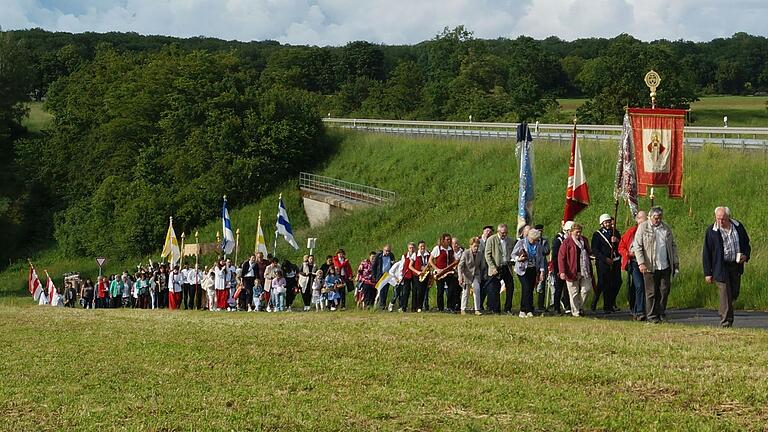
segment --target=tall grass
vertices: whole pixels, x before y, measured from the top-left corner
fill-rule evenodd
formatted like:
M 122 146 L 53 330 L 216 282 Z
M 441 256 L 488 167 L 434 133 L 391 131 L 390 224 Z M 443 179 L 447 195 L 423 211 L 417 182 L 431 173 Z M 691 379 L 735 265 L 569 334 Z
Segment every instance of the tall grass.
M 282 192 L 299 245 L 305 245 L 307 237 L 318 237 L 316 255 L 321 257 L 343 247 L 355 265 L 372 251 L 389 242 L 397 254 L 402 253 L 408 241 L 425 240 L 430 248 L 443 231 L 459 237 L 464 244 L 484 226 L 504 222 L 514 225 L 516 220 L 518 171 L 513 142 L 507 141 L 465 141 L 437 138 L 417 138 L 386 135 L 346 133 L 330 130 L 340 141 L 338 152 L 318 172 L 323 175 L 395 191 L 398 197 L 393 204 L 362 209 L 337 218 L 317 229 L 309 228 L 295 179 L 287 179 L 282 188 L 254 204 L 246 205 L 230 202 L 232 226 L 241 230 L 239 260 L 254 248 L 257 213 L 262 211 L 262 223 L 271 252 L 278 194 Z M 766 261 L 766 235 L 760 224 L 768 218 L 768 192 L 763 176 L 768 166 L 768 156 L 763 153 L 724 151 L 714 147 L 685 153 L 684 199 L 670 200 L 664 190 L 657 190 L 655 203 L 665 207 L 665 220 L 672 226 L 678 242 L 682 273 L 673 281 L 670 305 L 674 307 L 716 307 L 716 289 L 704 283 L 701 267 L 701 248 L 705 226 L 713 221 L 713 209 L 718 205 L 728 205 L 750 231 L 753 248 L 751 260 L 747 267 L 738 307 L 768 309 L 768 294 L 759 285 L 768 278 L 768 265 Z M 535 222 L 544 224 L 546 236 L 553 237 L 562 217 L 569 148 L 567 144 L 536 142 L 534 146 Z M 615 143 L 582 142 L 582 153 L 592 203 L 578 218 L 585 226 L 588 234 L 598 227 L 598 216 L 603 213 L 613 213 L 613 178 L 616 158 Z M 93 258 L 61 260 L 52 252 L 39 258 L 39 263 L 55 270 L 80 270 L 94 275 L 96 268 Z M 23 262 L 0 274 L 0 289 L 9 292 L 20 292 L 25 284 L 26 268 Z M 201 242 L 214 241 L 216 231 L 221 229 L 221 222 L 217 220 L 199 229 Z M 297 261 L 306 250 L 294 251 L 280 238 L 277 244 L 277 255 Z M 619 228 L 623 231 L 630 223 L 628 210 L 623 206 L 619 212 Z M 147 257 L 127 263 L 112 263 L 117 269 L 145 261 Z M 648 198 L 641 198 L 641 208 L 649 208 Z M 213 257 L 203 257 L 206 265 Z

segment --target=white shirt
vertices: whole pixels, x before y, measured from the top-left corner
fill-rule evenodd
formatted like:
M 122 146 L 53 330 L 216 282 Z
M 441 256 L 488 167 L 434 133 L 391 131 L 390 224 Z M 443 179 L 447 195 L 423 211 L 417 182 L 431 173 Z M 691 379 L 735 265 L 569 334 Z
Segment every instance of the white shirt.
M 170 291 L 175 292 L 182 292 L 182 274 L 174 274 L 173 272 L 169 274 L 168 286 Z
M 499 237 L 502 251 L 502 264 L 506 264 L 510 261 L 510 257 L 507 256 L 507 242 L 509 238 L 507 237 L 503 238 Z
M 215 275 L 214 286 L 216 290 L 222 290 L 226 289 L 227 272 L 226 268 L 219 268 L 218 266 L 214 266 L 213 270 Z
M 242 277 L 255 277 L 255 268 L 257 265 L 255 261 L 251 261 L 253 262 L 249 262 L 249 271 Z
M 656 258 L 655 262 L 656 266 L 655 270 L 664 270 L 670 267 L 668 256 L 666 241 L 667 231 L 661 224 L 657 227 L 652 227 L 655 239 L 655 249 Z

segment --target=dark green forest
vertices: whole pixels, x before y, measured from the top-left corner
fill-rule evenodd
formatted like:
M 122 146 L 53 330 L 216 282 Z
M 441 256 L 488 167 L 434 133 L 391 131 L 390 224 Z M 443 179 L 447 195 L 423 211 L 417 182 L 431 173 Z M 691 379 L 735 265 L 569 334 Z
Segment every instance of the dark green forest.
M 685 107 L 704 94 L 754 94 L 768 91 L 768 39 L 741 33 L 707 42 L 657 40 L 645 43 L 625 34 L 609 39 L 594 38 L 566 41 L 553 37 L 542 40 L 527 38 L 482 40 L 460 25 L 416 45 L 394 46 L 355 41 L 339 47 L 291 46 L 272 41 L 242 42 L 200 37 L 185 39 L 129 33 L 53 33 L 38 29 L 0 32 L 0 177 L 0 232 L 7 246 L 0 253 L 0 267 L 56 240 L 63 253 L 79 255 L 103 252 L 120 258 L 150 252 L 163 235 L 169 213 L 184 227 L 191 227 L 216 216 L 223 193 L 240 203 L 251 202 L 299 171 L 323 162 L 334 149 L 323 132 L 321 116 L 441 120 L 516 121 L 528 120 L 564 121 L 555 98 L 580 96 L 589 100 L 576 111 L 581 123 L 618 123 L 625 105 L 647 106 L 649 93 L 641 78 L 651 68 L 664 79 L 657 96 L 661 106 Z M 29 133 L 21 126 L 30 100 L 42 100 L 54 119 L 42 133 Z

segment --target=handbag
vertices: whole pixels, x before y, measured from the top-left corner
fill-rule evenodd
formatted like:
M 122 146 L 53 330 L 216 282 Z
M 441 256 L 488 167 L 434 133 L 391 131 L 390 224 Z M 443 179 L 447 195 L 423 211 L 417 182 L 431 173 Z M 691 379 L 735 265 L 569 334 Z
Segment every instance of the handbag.
M 347 281 L 346 279 L 346 284 L 347 292 L 351 292 L 355 291 L 355 285 L 352 280 L 348 279 Z

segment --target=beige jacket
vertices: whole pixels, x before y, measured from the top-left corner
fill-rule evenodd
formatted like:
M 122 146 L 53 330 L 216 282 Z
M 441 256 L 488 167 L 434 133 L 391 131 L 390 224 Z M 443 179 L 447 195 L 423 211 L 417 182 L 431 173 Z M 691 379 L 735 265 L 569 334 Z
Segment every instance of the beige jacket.
M 639 225 L 635 235 L 635 239 L 632 246 L 638 265 L 644 264 L 650 272 L 655 269 L 656 249 L 656 241 L 651 221 L 645 221 Z M 661 224 L 666 230 L 666 236 L 665 238 L 668 261 L 672 269 L 679 269 L 679 261 L 676 243 L 670 227 L 662 221 Z
M 484 254 L 488 269 L 488 276 L 492 276 L 498 272 L 498 268 L 502 265 L 503 250 L 502 249 L 502 242 L 497 233 L 489 237 L 486 242 Z M 506 256 L 508 260 L 512 260 L 512 251 L 517 240 L 508 236 L 506 239 Z M 512 267 L 510 266 L 510 272 L 512 272 Z M 509 262 L 507 264 L 509 267 Z
M 471 284 L 475 276 L 479 276 L 482 278 L 486 271 L 486 264 L 484 256 L 478 251 L 474 257 L 472 251 L 468 249 L 463 252 L 458 265 L 458 273 L 461 284 Z

